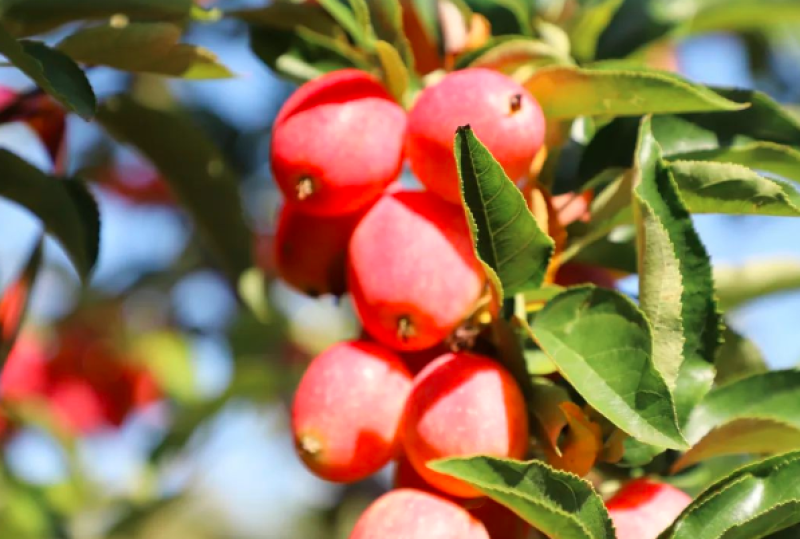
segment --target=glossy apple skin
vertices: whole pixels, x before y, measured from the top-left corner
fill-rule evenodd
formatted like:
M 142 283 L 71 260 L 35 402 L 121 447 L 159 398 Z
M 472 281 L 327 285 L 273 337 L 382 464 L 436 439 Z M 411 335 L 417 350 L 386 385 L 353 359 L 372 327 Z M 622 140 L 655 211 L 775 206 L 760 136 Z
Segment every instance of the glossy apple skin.
M 482 268 L 475 255 L 466 219 L 462 209 L 447 203 L 429 192 L 399 192 L 383 196 L 370 210 L 357 226 L 350 242 L 348 258 L 348 286 L 361 322 L 368 333 L 376 340 L 396 350 L 405 351 L 423 350 L 438 345 L 470 314 L 483 291 L 485 279 Z
M 295 394 L 292 409 L 292 429 L 299 456 L 312 472 L 324 479 L 337 482 L 353 482 L 364 478 L 376 472 L 395 457 L 400 447 L 400 436 L 403 413 L 412 384 L 412 377 L 398 356 L 383 347 L 373 343 L 355 341 L 334 345 L 313 360 L 306 371 Z
M 501 366 L 490 358 L 467 352 L 447 353 L 434 361 L 417 374 L 406 410 L 403 442 L 407 457 L 417 472 L 427 483 L 448 494 L 464 498 L 479 497 L 481 493 L 466 483 L 433 471 L 426 466 L 432 460 L 459 456 L 488 455 L 519 460 L 525 456 L 529 444 L 527 412 L 524 398 L 513 377 Z
M 361 515 L 349 539 L 491 539 L 483 525 L 463 508 L 448 500 L 429 493 L 413 489 L 398 489 L 381 496 Z
M 660 533 L 669 527 L 680 514 L 692 501 L 691 497 L 682 491 L 670 485 L 647 479 L 638 479 L 628 483 L 605 503 L 616 529 L 618 539 L 657 539 Z
M 406 140 L 406 151 L 413 171 L 426 188 L 454 204 L 461 204 L 460 185 L 453 150 L 456 129 L 461 126 L 470 125 L 478 139 L 484 144 L 512 180 L 517 180 L 526 175 L 535 156 L 543 146 L 545 135 L 545 120 L 540 106 L 528 91 L 510 78 L 493 70 L 477 68 L 451 72 L 438 83 L 423 90 L 410 112 Z
M 325 75 L 304 85 L 288 100 L 279 113 L 274 124 L 271 145 L 271 165 L 275 181 L 288 201 L 295 204 L 298 211 L 319 215 L 342 215 L 363 208 L 378 198 L 384 189 L 400 175 L 403 158 L 403 144 L 406 127 L 406 113 L 388 94 L 374 77 L 359 70 L 342 70 Z

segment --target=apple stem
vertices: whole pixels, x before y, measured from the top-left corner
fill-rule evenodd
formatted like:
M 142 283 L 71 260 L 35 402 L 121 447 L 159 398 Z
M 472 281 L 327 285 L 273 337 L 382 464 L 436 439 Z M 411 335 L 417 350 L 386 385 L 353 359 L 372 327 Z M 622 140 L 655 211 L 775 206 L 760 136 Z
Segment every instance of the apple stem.
M 305 200 L 315 193 L 315 189 L 313 179 L 309 176 L 303 176 L 297 181 L 296 188 L 295 186 L 297 198 L 300 202 L 301 201 Z

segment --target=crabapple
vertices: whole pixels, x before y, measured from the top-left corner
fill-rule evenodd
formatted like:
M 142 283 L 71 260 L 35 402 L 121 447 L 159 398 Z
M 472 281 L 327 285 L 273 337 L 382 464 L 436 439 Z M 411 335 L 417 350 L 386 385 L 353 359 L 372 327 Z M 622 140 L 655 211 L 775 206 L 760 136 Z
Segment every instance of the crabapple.
M 446 203 L 434 195 L 424 192 L 400 192 L 382 197 L 358 224 L 350 242 L 348 260 L 348 284 L 357 311 L 366 331 L 376 340 L 394 349 L 404 351 L 430 348 L 441 342 L 471 313 L 483 290 L 485 278 L 479 262 L 475 256 L 465 215 L 460 208 Z
M 668 528 L 679 515 L 692 501 L 691 497 L 682 491 L 670 485 L 643 478 L 628 483 L 606 502 L 606 507 L 613 522 L 619 539 L 656 539 L 662 531 Z
M 374 77 L 361 71 L 352 69 L 330 73 L 306 84 L 288 100 L 276 118 L 271 145 L 271 165 L 276 182 L 288 200 L 297 204 L 298 211 L 320 215 L 333 215 L 353 212 L 378 198 L 385 187 L 399 176 L 402 164 L 406 114 Z
M 433 471 L 427 467 L 427 462 L 442 458 L 480 454 L 511 458 L 523 458 L 528 446 L 528 427 L 526 405 L 522 394 L 514 379 L 501 365 L 489 358 L 468 352 L 447 353 L 435 360 L 417 375 L 406 409 L 403 437 L 404 450 L 415 470 L 431 485 L 451 495 L 467 498 L 481 496 L 480 492 L 461 481 Z
M 398 489 L 383 495 L 370 505 L 358 520 L 349 539 L 490 539 L 484 526 L 464 509 L 452 502 L 433 494 L 413 489 Z
M 554 283 L 561 286 L 572 286 L 584 284 L 593 284 L 601 287 L 614 289 L 616 286 L 616 280 L 612 274 L 607 269 L 598 267 L 590 266 L 579 263 L 569 262 L 559 267 L 554 278 Z
M 348 243 L 353 232 L 364 212 L 358 212 L 334 216 L 317 216 L 301 212 L 291 203 L 282 208 L 278 222 L 274 245 L 275 264 L 280 277 L 289 284 L 308 295 L 313 297 L 325 294 L 343 295 L 346 288 L 346 257 Z
M 423 90 L 409 114 L 406 147 L 412 170 L 426 188 L 455 204 L 461 204 L 460 185 L 453 150 L 455 132 L 458 127 L 469 123 L 476 135 L 492 154 L 513 181 L 524 176 L 543 144 L 545 132 L 545 120 L 540 106 L 527 90 L 508 77 L 495 71 L 482 68 L 473 68 L 448 74 L 437 84 Z
M 399 436 L 404 408 L 412 385 L 412 378 L 400 359 L 393 353 L 376 344 L 358 341 L 335 344 L 312 361 L 297 388 L 292 408 L 292 428 L 299 455 L 312 472 L 328 481 L 353 482 L 364 478 L 376 472 L 393 458 L 399 448 Z

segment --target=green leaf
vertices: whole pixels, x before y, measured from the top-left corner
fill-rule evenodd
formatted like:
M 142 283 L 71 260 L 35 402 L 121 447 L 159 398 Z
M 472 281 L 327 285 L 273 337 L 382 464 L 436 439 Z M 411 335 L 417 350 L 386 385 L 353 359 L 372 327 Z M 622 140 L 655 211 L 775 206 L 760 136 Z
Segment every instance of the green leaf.
M 338 27 L 333 19 L 319 6 L 308 3 L 298 4 L 294 3 L 276 2 L 260 8 L 230 11 L 225 15 L 242 20 L 253 26 L 262 27 L 285 31 L 293 31 L 301 26 L 325 35 L 333 36 Z
M 392 45 L 398 52 L 405 66 L 413 70 L 414 58 L 410 43 L 405 34 L 403 24 L 403 9 L 399 0 L 366 0 L 371 18 L 371 23 L 378 38 Z
M 597 69 L 560 66 L 540 69 L 524 85 L 536 97 L 549 119 L 567 119 L 582 116 L 633 116 L 645 114 L 661 114 L 682 112 L 739 110 L 747 106 L 727 99 L 703 86 L 691 83 L 677 76 L 667 72 L 612 69 Z
M 80 30 L 65 39 L 58 45 L 58 49 L 76 61 L 90 65 L 102 65 L 125 71 L 151 73 L 189 79 L 212 79 L 229 78 L 234 75 L 220 63 L 215 55 L 206 49 L 192 45 L 180 43 L 181 29 L 177 26 L 167 23 L 132 23 L 122 26 L 103 25 Z
M 623 0 L 589 0 L 579 11 L 575 21 L 571 25 L 569 34 L 571 38 L 573 53 L 579 60 L 586 61 L 594 59 L 598 42 L 603 32 L 622 5 Z
M 727 326 L 723 333 L 723 344 L 719 347 L 715 364 L 716 372 L 715 384 L 719 386 L 752 375 L 768 371 L 767 365 L 758 347 L 751 341 Z
M 532 326 L 533 336 L 542 349 L 558 367 L 563 376 L 592 407 L 628 434 L 643 442 L 670 448 L 685 448 L 686 444 L 679 428 L 672 396 L 664 379 L 654 364 L 652 347 L 653 337 L 649 323 L 642 312 L 627 298 L 618 292 L 594 287 L 577 287 L 564 292 L 549 302 L 536 317 Z
M 355 43 L 366 50 L 371 51 L 375 37 L 369 19 L 369 14 L 366 7 L 365 0 L 348 0 L 348 2 L 353 9 L 347 7 L 344 3 L 339 0 L 318 0 L 318 2 L 329 14 L 352 38 Z
M 602 500 L 589 483 L 572 474 L 556 470 L 540 461 L 523 462 L 487 457 L 476 456 L 435 461 L 428 466 L 437 472 L 444 473 L 466 482 L 494 500 L 506 506 L 537 529 L 552 539 L 613 539 L 615 536 L 611 522 Z
M 677 157 L 681 159 L 692 160 L 715 161 L 740 165 L 760 170 L 800 183 L 800 151 L 791 147 L 770 142 L 759 141 L 734 146 L 705 151 L 688 152 Z
M 555 64 L 569 64 L 571 61 L 550 45 L 542 41 L 527 37 L 509 36 L 505 36 L 497 38 L 491 38 L 487 44 L 480 48 L 461 55 L 456 62 L 456 69 L 464 69 L 470 67 L 484 67 L 498 70 L 512 76 L 517 70 L 528 69 L 534 70 L 543 67 Z
M 342 40 L 336 39 L 303 27 L 298 27 L 291 31 L 268 28 L 250 27 L 251 49 L 270 68 L 296 82 L 301 83 L 314 79 L 328 72 L 349 68 L 356 68 L 371 72 L 372 66 L 363 54 Z
M 800 23 L 800 5 L 794 0 L 694 0 L 696 12 L 680 27 L 679 32 L 684 33 L 702 33 L 718 31 L 733 31 L 772 30 L 775 25 Z
M 376 43 L 376 51 L 383 70 L 385 84 L 387 88 L 398 103 L 403 103 L 407 91 L 409 87 L 410 77 L 409 73 L 398 51 L 389 43 L 379 39 Z
M 40 236 L 37 240 L 20 275 L 3 290 L 0 300 L 0 371 L 15 343 L 28 307 L 31 292 L 40 268 L 42 260 L 44 238 Z
M 99 122 L 119 141 L 133 146 L 149 159 L 164 175 L 170 186 L 193 217 L 198 229 L 234 282 L 251 266 L 251 234 L 244 221 L 237 176 L 225 162 L 221 153 L 200 129 L 181 116 L 147 107 L 121 95 L 112 98 L 102 105 L 98 113 Z
M 193 4 L 192 0 L 18 0 L 0 0 L 0 19 L 14 35 L 29 35 L 46 32 L 67 23 L 82 20 L 102 20 L 118 15 L 137 20 L 162 21 L 178 21 L 188 18 Z
M 461 182 L 462 194 L 471 228 L 477 254 L 497 286 L 498 294 L 507 296 L 541 287 L 554 247 L 554 241 L 540 229 L 535 218 L 528 208 L 523 196 L 490 153 L 481 143 L 468 125 L 457 130 L 455 141 L 455 156 Z
M 100 234 L 100 219 L 96 203 L 83 182 L 75 179 L 62 179 L 49 176 L 10 152 L 0 149 L 0 196 L 15 202 L 31 212 L 42 221 L 48 233 L 58 240 L 71 260 L 81 278 L 85 280 L 89 277 L 98 257 Z
M 715 375 L 713 363 L 720 338 L 721 321 L 714 296 L 714 285 L 709 257 L 693 226 L 691 218 L 679 194 L 671 172 L 661 160 L 660 150 L 650 130 L 650 119 L 642 120 L 635 164 L 636 176 L 634 183 L 634 216 L 638 231 L 640 290 L 640 306 L 653 326 L 653 361 L 674 393 L 678 419 L 682 424 L 692 409 L 710 389 Z
M 16 40 L 0 25 L 0 54 L 29 77 L 40 87 L 70 110 L 88 120 L 95 114 L 96 103 L 93 91 L 84 73 L 69 57 L 38 42 Z
M 533 17 L 530 11 L 530 4 L 525 0 L 464 0 L 467 5 L 475 12 L 485 16 L 491 25 L 493 35 L 499 35 L 518 34 L 531 35 L 531 25 Z
M 715 269 L 714 276 L 718 296 L 721 307 L 726 311 L 737 308 L 749 302 L 765 296 L 793 290 L 800 289 L 800 262 L 789 260 L 777 259 L 775 260 L 762 260 L 751 262 L 741 266 L 723 266 Z
M 665 531 L 660 537 L 666 539 L 757 539 L 800 523 L 800 483 L 796 479 L 800 471 L 800 453 L 794 452 L 769 458 L 743 467 L 713 485 L 691 503 L 669 530 Z
M 737 214 L 779 216 L 800 216 L 800 193 L 790 185 L 761 176 L 754 171 L 741 165 L 715 162 L 687 161 L 673 161 L 669 166 L 687 208 L 693 213 Z
M 749 453 L 774 453 L 800 449 L 800 370 L 767 372 L 751 375 L 713 390 L 693 411 L 685 428 L 686 437 L 694 446 L 674 464 L 674 469 L 678 470 L 707 458 L 722 455 Z

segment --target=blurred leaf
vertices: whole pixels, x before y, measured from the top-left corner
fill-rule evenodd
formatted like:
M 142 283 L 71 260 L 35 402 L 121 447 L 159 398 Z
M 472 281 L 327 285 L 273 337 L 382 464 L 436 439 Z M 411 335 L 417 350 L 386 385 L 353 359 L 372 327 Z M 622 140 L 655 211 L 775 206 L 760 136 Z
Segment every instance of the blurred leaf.
M 14 35 L 28 35 L 45 32 L 67 23 L 80 20 L 100 20 L 109 18 L 115 15 L 123 15 L 134 20 L 169 21 L 177 21 L 187 18 L 193 5 L 193 0 L 28 0 L 0 0 L 0 19 Z
M 323 7 L 328 13 L 351 37 L 358 46 L 368 51 L 372 51 L 375 36 L 369 18 L 369 13 L 366 5 L 365 0 L 346 0 L 350 7 L 340 0 L 318 0 L 319 5 Z
M 731 310 L 739 307 L 746 303 L 768 295 L 800 289 L 800 261 L 775 259 L 777 260 L 762 260 L 751 262 L 741 266 L 724 266 L 716 268 L 714 274 L 718 299 L 723 310 Z
M 100 237 L 100 218 L 96 203 L 83 182 L 76 179 L 62 179 L 49 176 L 8 151 L 0 149 L 0 196 L 13 201 L 27 209 L 42 221 L 48 233 L 57 239 L 65 250 L 83 280 L 87 280 L 97 260 Z
M 289 31 L 302 27 L 330 36 L 334 36 L 334 30 L 338 27 L 333 19 L 319 6 L 309 2 L 297 4 L 299 3 L 274 2 L 264 7 L 231 11 L 226 13 L 227 16 L 242 20 L 253 26 L 269 28 L 276 30 Z
M 549 302 L 535 318 L 532 328 L 534 339 L 556 364 L 564 377 L 591 406 L 628 434 L 641 441 L 664 447 L 682 448 L 687 446 L 679 429 L 672 396 L 668 387 L 653 361 L 651 328 L 643 313 L 626 297 L 615 291 L 591 287 L 577 287 L 565 291 Z
M 647 117 L 641 125 L 635 168 L 634 193 L 635 202 L 634 211 L 639 244 L 640 305 L 653 327 L 653 363 L 673 391 L 678 419 L 681 425 L 692 409 L 710 389 L 714 378 L 714 359 L 719 342 L 721 321 L 716 305 L 710 260 L 679 194 L 674 180 L 668 168 L 661 160 L 660 149 L 651 132 L 650 121 Z
M 118 95 L 105 102 L 98 112 L 98 120 L 119 141 L 133 146 L 145 156 L 164 174 L 164 178 L 192 216 L 200 233 L 218 257 L 220 262 L 234 282 L 251 266 L 251 233 L 244 220 L 237 176 L 224 160 L 221 153 L 203 132 L 185 118 L 176 114 L 157 110 L 138 103 L 126 96 Z
M 16 340 L 28 306 L 31 291 L 34 285 L 42 261 L 43 245 L 43 237 L 39 236 L 21 274 L 5 288 L 0 299 L 0 365 L 4 364 Z
M 410 81 L 409 73 L 398 51 L 389 43 L 385 41 L 379 40 L 376 43 L 376 52 L 380 61 L 384 75 L 385 86 L 398 103 L 403 103 Z
M 386 42 L 396 49 L 403 64 L 409 68 L 413 68 L 414 58 L 410 43 L 404 32 L 403 19 L 403 9 L 399 0 L 366 0 L 371 18 L 371 23 L 377 37 L 381 40 Z
M 719 455 L 749 453 L 777 453 L 800 449 L 800 371 L 792 370 L 760 373 L 737 380 L 715 389 L 693 410 L 685 429 L 686 438 L 694 445 L 674 464 L 674 469 L 678 470 L 705 459 Z
M 177 26 L 167 23 L 132 23 L 120 27 L 109 25 L 97 26 L 81 30 L 69 36 L 59 43 L 58 49 L 79 62 L 90 65 L 103 65 L 125 71 L 152 73 L 190 79 L 216 79 L 233 77 L 232 73 L 220 63 L 214 54 L 204 48 L 180 43 L 181 29 Z
M 742 31 L 762 29 L 767 30 L 771 29 L 777 24 L 785 24 L 800 23 L 800 4 L 794 0 L 694 0 L 696 12 L 691 17 L 687 17 L 685 24 L 681 25 L 680 31 L 690 33 L 703 33 L 721 31 Z
M 723 344 L 718 348 L 715 364 L 716 372 L 715 384 L 719 386 L 751 375 L 768 371 L 767 365 L 759 349 L 753 342 L 739 334 L 729 327 L 726 327 L 723 333 Z
M 800 484 L 796 480 L 800 470 L 800 453 L 794 452 L 770 458 L 742 467 L 710 487 L 690 504 L 669 530 L 665 531 L 660 537 L 666 539 L 751 539 L 765 536 L 800 523 Z
M 553 241 L 539 227 L 534 217 L 528 209 L 524 198 L 513 182 L 506 176 L 502 168 L 478 139 L 469 126 L 459 127 L 456 134 L 455 155 L 462 187 L 462 194 L 470 223 L 477 255 L 486 268 L 495 285 L 499 295 L 509 297 L 516 293 L 540 287 L 544 278 L 554 246 Z
M 301 83 L 311 80 L 331 71 L 349 68 L 356 68 L 371 72 L 372 67 L 365 56 L 347 43 L 300 26 L 294 30 L 277 30 L 269 28 L 250 27 L 251 50 L 270 68 L 296 82 Z
M 525 0 L 464 0 L 467 5 L 475 12 L 485 16 L 490 23 L 494 34 L 499 35 L 519 34 L 526 35 L 532 35 L 532 27 L 533 15 L 530 10 L 531 5 Z
M 0 53 L 44 90 L 68 109 L 87 119 L 94 116 L 96 105 L 94 93 L 83 71 L 67 56 L 39 42 L 27 41 L 17 41 L 0 25 Z
M 680 112 L 740 110 L 746 106 L 729 100 L 703 86 L 691 83 L 671 73 L 652 70 L 645 71 L 614 69 L 595 69 L 559 66 L 544 68 L 536 72 L 524 85 L 538 99 L 548 119 L 565 119 L 583 116 L 632 116 L 652 113 L 657 114 Z
M 729 163 L 690 161 L 674 161 L 669 166 L 687 208 L 693 213 L 710 213 L 743 215 L 800 216 L 800 192 L 789 185 L 763 177 L 747 167 Z
M 198 393 L 190 344 L 185 337 L 175 332 L 165 331 L 148 333 L 137 336 L 132 349 L 132 353 L 143 362 L 154 376 L 159 386 L 171 397 L 182 403 L 191 402 L 197 398 Z
M 555 64 L 565 64 L 571 61 L 548 44 L 542 41 L 526 37 L 505 36 L 490 39 L 487 44 L 480 48 L 461 55 L 456 62 L 456 69 L 463 69 L 469 67 L 482 67 L 497 70 L 509 75 L 522 68 L 537 68 Z
M 575 21 L 571 24 L 570 33 L 573 51 L 576 58 L 585 61 L 594 59 L 598 41 L 603 32 L 622 5 L 623 0 L 590 0 L 579 10 Z
M 468 483 L 496 501 L 509 508 L 537 529 L 552 539 L 611 539 L 615 537 L 612 524 L 602 500 L 589 483 L 572 474 L 555 470 L 540 461 L 523 462 L 486 457 L 469 457 L 435 461 L 428 466 L 438 472 L 447 474 Z
M 403 29 L 409 43 L 414 56 L 414 70 L 421 75 L 427 74 L 441 67 L 443 60 L 441 56 L 442 40 L 438 9 L 438 2 L 432 2 L 428 0 L 401 0 L 402 7 Z

